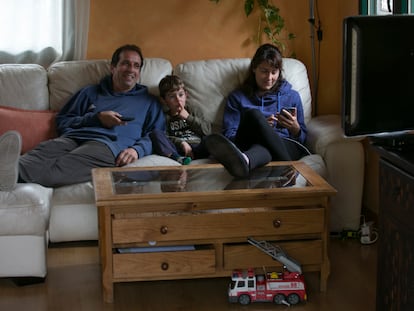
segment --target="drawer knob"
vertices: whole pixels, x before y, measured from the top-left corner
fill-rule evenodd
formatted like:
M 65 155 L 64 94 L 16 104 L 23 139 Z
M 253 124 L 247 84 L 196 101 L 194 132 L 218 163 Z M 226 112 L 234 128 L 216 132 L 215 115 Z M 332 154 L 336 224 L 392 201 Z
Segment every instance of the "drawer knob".
M 164 261 L 161 265 L 161 269 L 164 271 L 168 270 L 169 266 L 169 264 L 165 262 Z
M 273 219 L 273 226 L 276 228 L 280 228 L 281 224 L 281 221 L 279 219 L 275 219 L 274 221 Z
M 162 226 L 160 229 L 160 233 L 163 234 L 167 234 L 168 232 L 168 227 L 166 226 Z

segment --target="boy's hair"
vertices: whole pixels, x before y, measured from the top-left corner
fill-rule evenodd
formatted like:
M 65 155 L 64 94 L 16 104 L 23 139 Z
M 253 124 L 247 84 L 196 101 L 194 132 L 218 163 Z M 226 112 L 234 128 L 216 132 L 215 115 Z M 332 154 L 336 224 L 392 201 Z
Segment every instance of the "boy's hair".
M 161 97 L 163 98 L 170 92 L 177 91 L 181 88 L 185 89 L 185 86 L 181 78 L 176 75 L 166 75 L 159 83 L 159 92 Z

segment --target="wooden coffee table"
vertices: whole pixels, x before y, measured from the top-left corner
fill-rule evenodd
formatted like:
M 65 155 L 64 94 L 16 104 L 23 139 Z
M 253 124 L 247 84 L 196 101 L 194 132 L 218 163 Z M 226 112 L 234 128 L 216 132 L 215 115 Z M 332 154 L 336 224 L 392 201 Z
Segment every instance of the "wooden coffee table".
M 325 291 L 330 268 L 327 248 L 328 242 L 329 197 L 337 192 L 314 171 L 302 162 L 273 162 L 265 167 L 258 169 L 247 179 L 234 179 L 220 164 L 196 165 L 171 167 L 101 168 L 92 171 L 99 222 L 99 240 L 104 302 L 113 302 L 113 283 L 135 281 L 217 277 L 230 276 L 233 269 L 256 267 L 280 268 L 280 264 L 269 256 L 247 242 L 248 237 L 271 242 L 280 246 L 292 257 L 301 263 L 303 271 L 320 271 L 320 290 Z

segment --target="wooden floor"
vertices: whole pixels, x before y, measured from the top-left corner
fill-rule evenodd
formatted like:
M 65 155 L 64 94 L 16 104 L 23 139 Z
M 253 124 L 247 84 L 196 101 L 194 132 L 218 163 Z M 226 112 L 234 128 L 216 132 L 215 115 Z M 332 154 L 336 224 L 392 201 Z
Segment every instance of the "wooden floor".
M 241 306 L 237 304 L 232 304 L 227 301 L 227 294 L 228 278 L 123 283 L 115 285 L 115 302 L 111 304 L 103 304 L 100 279 L 100 270 L 97 246 L 91 245 L 49 247 L 48 260 L 48 276 L 44 283 L 25 286 L 18 286 L 9 279 L 0 279 L 0 310 L 4 311 L 13 310 L 28 310 L 33 311 L 42 310 L 75 311 L 137 310 L 141 311 L 174 310 L 195 310 L 199 311 L 242 310 L 256 311 L 260 310 L 335 311 L 375 311 L 376 269 L 376 244 L 363 246 L 356 240 L 343 240 L 336 238 L 331 238 L 330 250 L 331 268 L 331 275 L 328 282 L 328 291 L 323 293 L 318 291 L 319 283 L 317 273 L 304 273 L 307 284 L 308 302 L 289 307 L 270 303 L 255 303 L 248 306 Z

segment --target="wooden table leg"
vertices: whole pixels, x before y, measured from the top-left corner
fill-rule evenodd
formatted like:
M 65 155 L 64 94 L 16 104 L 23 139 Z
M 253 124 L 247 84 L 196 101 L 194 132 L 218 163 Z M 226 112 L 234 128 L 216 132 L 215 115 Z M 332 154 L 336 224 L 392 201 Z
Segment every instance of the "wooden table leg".
M 99 227 L 99 236 L 100 258 L 102 278 L 102 282 L 103 298 L 104 302 L 109 303 L 113 303 L 114 299 L 113 271 L 113 264 L 111 223 L 111 213 L 109 208 L 103 207 L 98 207 Z
M 112 281 L 104 280 L 103 278 L 102 282 L 103 290 L 103 299 L 105 303 L 113 303 L 114 301 L 114 286 Z
M 320 291 L 322 292 L 326 292 L 327 290 L 327 285 L 328 279 L 330 272 L 330 262 L 328 258 L 325 258 L 325 260 L 323 264 L 321 265 L 320 278 Z

